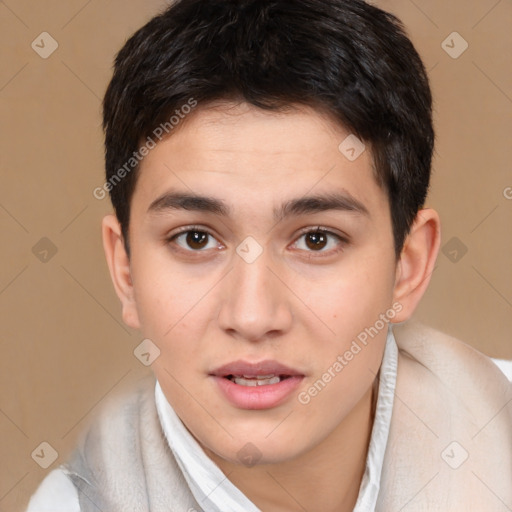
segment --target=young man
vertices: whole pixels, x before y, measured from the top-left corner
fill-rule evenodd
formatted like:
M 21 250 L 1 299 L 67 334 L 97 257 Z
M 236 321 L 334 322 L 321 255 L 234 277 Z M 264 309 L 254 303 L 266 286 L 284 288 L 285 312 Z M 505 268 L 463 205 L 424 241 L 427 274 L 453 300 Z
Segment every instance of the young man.
M 509 510 L 512 506 L 512 392 L 509 383 L 489 359 L 458 341 L 420 326 L 404 324 L 393 334 L 392 326 L 410 319 L 429 282 L 440 243 L 438 214 L 423 207 L 428 187 L 433 143 L 430 89 L 420 58 L 394 17 L 360 0 L 180 0 L 139 30 L 120 51 L 104 103 L 107 182 L 96 194 L 109 192 L 116 212 L 103 220 L 105 253 L 126 324 L 140 330 L 155 358 L 152 367 L 157 380 L 110 405 L 89 431 L 68 464 L 48 475 L 28 510 L 105 511 L 288 511 Z

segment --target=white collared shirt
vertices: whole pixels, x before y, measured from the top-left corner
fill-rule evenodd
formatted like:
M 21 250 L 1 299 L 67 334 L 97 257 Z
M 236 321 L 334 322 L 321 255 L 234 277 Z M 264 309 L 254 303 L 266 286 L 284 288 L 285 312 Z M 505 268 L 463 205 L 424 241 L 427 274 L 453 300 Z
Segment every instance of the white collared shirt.
M 205 453 L 197 442 L 185 427 L 168 402 L 157 381 L 155 389 L 156 406 L 161 425 L 168 443 L 181 469 L 194 497 L 205 512 L 258 512 L 259 510 L 224 474 L 220 469 Z M 388 333 L 380 374 L 376 410 L 366 462 L 366 466 L 354 512 L 372 512 L 375 508 L 380 486 L 380 480 L 391 420 L 397 372 L 398 350 L 391 328 Z M 56 468 L 45 478 L 30 501 L 27 512 L 80 512 L 80 508 L 77 490 L 62 468 Z

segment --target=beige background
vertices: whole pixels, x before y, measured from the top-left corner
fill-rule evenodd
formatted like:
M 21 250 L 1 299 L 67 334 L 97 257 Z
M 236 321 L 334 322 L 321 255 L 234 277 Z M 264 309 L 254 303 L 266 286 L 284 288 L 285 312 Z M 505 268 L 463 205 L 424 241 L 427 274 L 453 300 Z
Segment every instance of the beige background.
M 100 102 L 110 75 L 113 56 L 127 37 L 166 4 L 161 0 L 6 0 L 0 3 L 0 38 L 3 62 L 0 69 L 1 149 L 0 225 L 2 241 L 0 276 L 0 443 L 0 511 L 22 510 L 38 482 L 67 455 L 81 429 L 104 397 L 148 371 L 132 354 L 142 337 L 123 326 L 118 303 L 109 280 L 100 242 L 100 219 L 110 208 L 109 202 L 94 199 L 92 189 L 102 184 L 103 160 Z M 438 140 L 429 205 L 439 210 L 443 221 L 443 246 L 430 288 L 417 316 L 424 321 L 461 338 L 491 356 L 512 358 L 512 283 L 511 256 L 512 172 L 511 118 L 512 108 L 512 4 L 509 0 L 447 1 L 382 0 L 374 3 L 397 14 L 402 19 L 424 59 L 432 80 Z M 45 440 L 58 452 L 58 459 L 47 469 L 40 468 L 30 455 Z M 30 45 L 45 30 L 58 42 L 58 48 L 47 60 L 40 57 Z M 467 50 L 455 60 L 446 53 L 441 44 L 455 30 L 470 44 Z M 461 40 L 447 40 L 453 51 L 460 49 Z M 53 256 L 47 241 L 39 242 L 44 236 L 51 241 L 57 251 Z

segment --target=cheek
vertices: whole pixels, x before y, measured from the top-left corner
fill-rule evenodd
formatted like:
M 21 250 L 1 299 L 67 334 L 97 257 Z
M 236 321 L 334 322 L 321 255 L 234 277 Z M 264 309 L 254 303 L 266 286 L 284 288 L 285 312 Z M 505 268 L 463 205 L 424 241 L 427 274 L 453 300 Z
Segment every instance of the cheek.
M 204 299 L 204 294 L 194 293 L 184 293 L 180 287 L 175 286 L 170 289 L 156 286 L 140 294 L 138 305 L 141 322 L 141 329 L 143 336 L 151 339 L 158 345 L 163 355 L 171 355 L 169 361 L 177 361 L 187 357 L 192 353 L 201 349 L 199 342 L 207 331 L 211 314 L 208 301 Z
M 392 260 L 385 262 L 375 257 L 359 258 L 351 264 L 347 264 L 333 271 L 331 275 L 323 276 L 316 286 L 311 286 L 311 282 L 304 280 L 302 284 L 302 293 L 308 298 L 307 303 L 315 317 L 325 323 L 317 322 L 317 329 L 322 327 L 326 333 L 331 332 L 333 338 L 340 340 L 351 339 L 364 329 L 374 324 L 390 307 L 393 295 L 394 269 Z M 310 323 L 310 328 L 314 328 L 315 323 Z
M 388 326 L 392 316 L 386 316 L 389 311 L 394 312 L 391 307 L 393 289 L 394 267 L 391 259 L 384 264 L 376 258 L 366 258 L 351 266 L 350 271 L 340 272 L 331 279 L 324 281 L 321 287 L 310 288 L 309 300 L 316 315 L 324 321 L 324 326 L 320 321 L 310 320 L 309 325 L 309 337 L 318 341 L 314 345 L 314 373 L 300 398 L 309 412 L 303 428 L 315 429 L 319 417 L 328 425 L 335 425 L 355 406 L 371 386 L 379 369 L 385 345 Z
M 135 299 L 140 320 L 142 333 L 147 337 L 165 341 L 173 338 L 177 330 L 183 330 L 185 324 L 189 330 L 199 328 L 197 314 L 205 304 L 201 304 L 211 288 L 215 279 L 215 275 L 198 276 L 184 271 L 179 265 L 171 264 L 164 251 L 154 251 L 154 254 L 142 253 L 137 258 L 134 253 L 133 264 L 133 278 L 135 294 Z
M 180 409 L 180 398 L 183 394 L 182 385 L 193 392 L 200 399 L 204 390 L 195 387 L 204 376 L 203 372 L 206 367 L 205 358 L 211 351 L 208 346 L 209 335 L 214 327 L 216 295 L 209 280 L 202 279 L 192 280 L 175 269 L 173 272 L 161 272 L 147 271 L 138 275 L 141 286 L 137 290 L 136 297 L 142 336 L 153 341 L 160 351 L 160 355 L 152 365 L 152 369 L 161 384 L 167 391 L 167 397 L 173 397 L 173 404 Z

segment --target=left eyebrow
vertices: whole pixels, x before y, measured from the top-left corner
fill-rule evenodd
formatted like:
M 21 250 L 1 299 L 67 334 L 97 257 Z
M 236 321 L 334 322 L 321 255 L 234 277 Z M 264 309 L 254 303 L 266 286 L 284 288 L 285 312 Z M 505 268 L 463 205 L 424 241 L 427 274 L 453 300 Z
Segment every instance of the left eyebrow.
M 364 204 L 345 191 L 344 193 L 335 193 L 323 195 L 307 196 L 301 198 L 290 200 L 274 211 L 274 216 L 278 221 L 293 215 L 297 216 L 302 215 L 322 212 L 330 210 L 335 210 L 351 212 L 370 217 L 369 211 Z
M 217 215 L 226 216 L 229 214 L 229 209 L 224 202 L 212 197 L 202 196 L 191 194 L 174 192 L 176 193 L 167 193 L 161 196 L 152 202 L 148 208 L 148 213 L 154 212 L 157 213 L 165 212 L 167 210 L 185 210 L 212 213 Z

